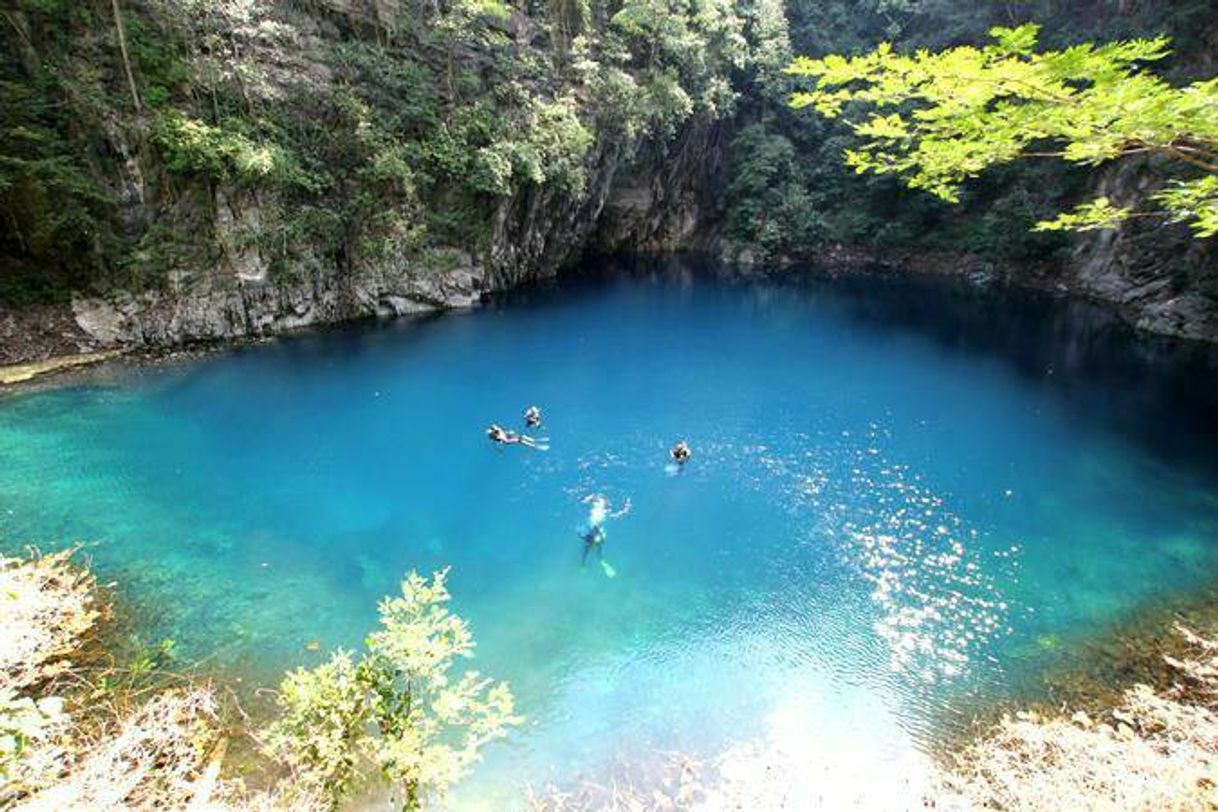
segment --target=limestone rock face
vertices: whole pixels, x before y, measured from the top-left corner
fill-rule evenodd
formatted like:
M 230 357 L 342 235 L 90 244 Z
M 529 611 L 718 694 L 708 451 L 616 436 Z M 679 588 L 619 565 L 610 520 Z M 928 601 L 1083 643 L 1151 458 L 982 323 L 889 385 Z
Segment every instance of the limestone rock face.
M 495 204 L 470 245 L 437 244 L 408 233 L 419 212 L 401 211 L 403 225 L 353 235 L 361 221 L 343 224 L 348 233 L 324 239 L 311 224 L 289 231 L 282 226 L 294 206 L 271 187 L 230 182 L 196 183 L 172 195 L 149 194 L 146 176 L 124 178 L 131 230 L 138 233 L 141 223 L 158 222 L 171 247 L 152 256 L 149 277 L 158 280 L 153 290 L 78 295 L 65 310 L 87 342 L 103 347 L 135 346 L 168 347 L 194 342 L 272 335 L 312 325 L 476 306 L 484 294 L 559 273 L 589 250 L 670 250 L 691 248 L 715 213 L 703 196 L 717 190 L 728 139 L 719 124 L 693 116 L 675 137 L 624 136 L 594 120 L 586 122 L 594 139 L 583 161 L 587 176 L 577 192 L 554 184 L 519 184 Z M 323 0 L 316 4 L 226 4 L 216 10 L 241 59 L 208 63 L 210 70 L 238 71 L 243 95 L 256 107 L 333 91 L 333 44 L 343 26 L 379 38 L 390 37 L 405 18 L 401 0 Z M 528 16 L 517 13 L 499 24 L 517 48 L 526 48 L 537 32 L 529 28 Z M 115 151 L 123 152 L 124 133 L 117 127 L 109 138 Z M 159 172 L 154 159 L 146 171 Z
M 722 249 L 719 231 L 721 192 L 729 183 L 725 163 L 731 136 L 724 122 L 697 120 L 690 123 L 674 141 L 661 150 L 647 145 L 640 150 L 629 171 L 621 172 L 606 197 L 595 239 L 598 248 L 611 251 L 636 250 L 652 253 L 683 251 L 717 252 Z
M 1218 341 L 1218 240 L 1196 240 L 1183 225 L 1163 224 L 1152 219 L 1145 222 L 1131 221 L 1114 230 L 1090 232 L 1080 235 L 1072 266 L 1067 269 L 1071 289 L 1111 304 L 1131 323 L 1148 332 Z M 1156 187 L 1152 168 L 1143 162 L 1127 161 L 1109 168 L 1099 177 L 1095 192 L 1112 200 L 1117 205 L 1148 209 L 1154 207 L 1146 200 Z
M 452 308 L 467 308 L 476 305 L 486 287 L 481 270 L 469 265 L 440 271 L 430 269 L 414 274 L 361 274 L 353 276 L 332 274 L 285 280 L 250 279 L 237 274 L 222 279 L 210 274 L 198 279 L 182 279 L 170 290 L 136 294 L 120 293 L 104 297 L 78 297 L 72 301 L 72 312 L 80 329 L 102 347 L 135 346 L 167 348 L 195 341 L 227 340 L 255 336 L 266 336 L 314 325 L 374 317 L 388 317 Z
M 547 187 L 529 186 L 503 199 L 489 223 L 489 244 L 477 257 L 455 245 L 397 251 L 390 245 L 373 255 L 354 250 L 340 263 L 311 254 L 305 244 L 290 268 L 275 268 L 259 247 L 275 208 L 283 204 L 262 194 L 221 184 L 214 190 L 208 212 L 197 209 L 182 213 L 179 219 L 211 234 L 215 253 L 189 267 L 179 267 L 166 273 L 167 285 L 152 291 L 75 297 L 70 311 L 79 330 L 100 347 L 140 346 L 164 348 L 195 342 L 273 335 L 313 325 L 476 306 L 485 294 L 558 273 L 590 249 L 664 251 L 694 248 L 711 240 L 702 232 L 713 219 L 713 205 L 701 196 L 715 185 L 721 168 L 719 127 L 696 123 L 672 144 L 626 143 L 601 134 L 590 151 L 588 181 L 583 193 L 575 196 Z
M 104 296 L 77 296 L 70 307 L 77 327 L 100 347 L 134 346 L 164 348 L 200 341 L 213 341 L 273 335 L 309 326 L 374 317 L 389 317 L 441 309 L 473 307 L 488 288 L 487 273 L 469 254 L 456 250 L 425 254 L 420 260 L 366 259 L 345 271 L 309 257 L 290 272 L 274 272 L 253 242 L 241 238 L 260 229 L 263 201 L 242 197 L 231 190 L 217 190 L 213 228 L 220 251 L 219 261 L 207 267 L 170 272 L 165 288 L 137 293 L 117 292 Z

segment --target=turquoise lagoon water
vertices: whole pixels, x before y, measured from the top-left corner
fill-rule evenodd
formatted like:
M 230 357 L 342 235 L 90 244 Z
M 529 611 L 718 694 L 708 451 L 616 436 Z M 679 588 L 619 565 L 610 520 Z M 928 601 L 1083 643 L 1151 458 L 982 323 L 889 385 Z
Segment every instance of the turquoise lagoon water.
M 512 683 L 528 723 L 489 758 L 453 801 L 459 809 L 513 809 L 522 786 L 601 779 L 614 768 L 676 749 L 708 758 L 744 740 L 761 741 L 841 783 L 842 769 L 855 770 L 858 797 L 910 789 L 901 768 L 924 749 L 935 727 L 964 713 L 978 697 L 1011 695 L 1083 640 L 1162 600 L 1210 584 L 1218 568 L 1218 432 L 1214 359 L 1201 349 L 1138 339 L 1087 308 L 898 280 L 726 283 L 675 265 L 520 293 L 468 314 L 299 335 L 177 366 L 110 367 L 70 386 L 0 397 L 0 546 L 84 544 L 97 569 L 139 607 L 146 639 L 174 638 L 183 660 L 203 659 L 269 685 L 284 668 L 318 662 L 330 646 L 357 645 L 375 620 L 375 604 L 408 570 L 450 566 L 455 609 L 470 619 L 479 643 L 476 667 Z M 594 493 L 631 511 L 606 523 L 612 578 L 594 564 L 580 568 L 581 532 Z M 550 451 L 491 447 L 482 432 L 490 420 L 519 429 L 522 408 L 542 405 Z M 694 460 L 679 474 L 668 465 L 667 447 L 682 437 L 694 447 Z

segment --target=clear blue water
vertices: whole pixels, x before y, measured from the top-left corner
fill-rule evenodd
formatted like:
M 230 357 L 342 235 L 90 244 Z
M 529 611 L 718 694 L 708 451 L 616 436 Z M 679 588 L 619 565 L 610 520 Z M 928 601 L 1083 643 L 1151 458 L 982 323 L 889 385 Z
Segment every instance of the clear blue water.
M 110 367 L 71 386 L 0 396 L 0 547 L 84 543 L 98 570 L 140 608 L 148 640 L 172 637 L 185 660 L 202 658 L 270 684 L 281 669 L 322 659 L 305 645 L 356 645 L 375 619 L 375 604 L 408 570 L 450 566 L 455 609 L 470 619 L 479 643 L 477 668 L 511 681 L 528 724 L 489 759 L 455 799 L 458 808 L 509 809 L 522 783 L 567 782 L 666 749 L 710 755 L 748 737 L 782 736 L 844 742 L 877 764 L 919 751 L 934 729 L 980 696 L 1005 696 L 1071 651 L 1070 641 L 1101 633 L 1152 603 L 1211 584 L 1218 569 L 1218 391 L 1210 352 L 1135 338 L 1084 308 L 913 282 L 728 283 L 677 267 L 520 294 L 469 314 L 300 335 L 175 366 Z M 632 508 L 607 524 L 605 555 L 617 577 L 580 565 L 581 531 L 593 493 Z M 550 451 L 492 447 L 482 431 L 490 420 L 519 429 L 522 408 L 541 404 Z M 679 437 L 693 445 L 694 461 L 674 476 L 665 451 Z

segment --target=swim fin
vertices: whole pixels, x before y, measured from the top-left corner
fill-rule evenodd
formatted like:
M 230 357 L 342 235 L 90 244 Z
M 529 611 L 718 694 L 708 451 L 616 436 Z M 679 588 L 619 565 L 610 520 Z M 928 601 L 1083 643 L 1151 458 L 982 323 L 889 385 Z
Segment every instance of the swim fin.
M 611 578 L 616 577 L 616 570 L 606 561 L 602 559 L 600 562 L 601 567 L 606 577 Z

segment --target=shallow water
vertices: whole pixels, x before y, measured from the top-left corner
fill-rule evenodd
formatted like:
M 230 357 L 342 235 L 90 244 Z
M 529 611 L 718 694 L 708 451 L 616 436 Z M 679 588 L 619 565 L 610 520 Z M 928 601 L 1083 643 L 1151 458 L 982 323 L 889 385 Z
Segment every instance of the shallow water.
M 1070 659 L 1071 641 L 1099 633 L 1152 603 L 1210 584 L 1218 567 L 1218 432 L 1213 354 L 1200 348 L 1138 339 L 1089 309 L 938 284 L 874 280 L 796 284 L 722 282 L 678 266 L 520 294 L 468 315 L 306 334 L 173 367 L 113 367 L 74 386 L 0 397 L 0 546 L 84 542 L 98 569 L 140 607 L 147 639 L 174 638 L 181 657 L 209 661 L 269 683 L 286 667 L 320 661 L 305 645 L 357 645 L 405 570 L 451 566 L 455 609 L 471 619 L 479 644 L 477 668 L 511 681 L 528 722 L 456 795 L 458 809 L 509 809 L 523 784 L 568 783 L 665 750 L 712 755 L 743 739 L 777 740 L 831 774 L 857 769 L 859 793 L 879 808 L 901 792 L 904 770 L 941 726 L 982 699 L 1026 691 L 1046 665 Z M 611 578 L 593 561 L 580 568 L 580 539 L 593 493 L 631 511 L 605 523 Z M 492 420 L 519 430 L 522 408 L 542 405 L 550 451 L 491 447 L 482 430 Z M 695 449 L 691 464 L 674 474 L 665 452 L 680 437 Z

